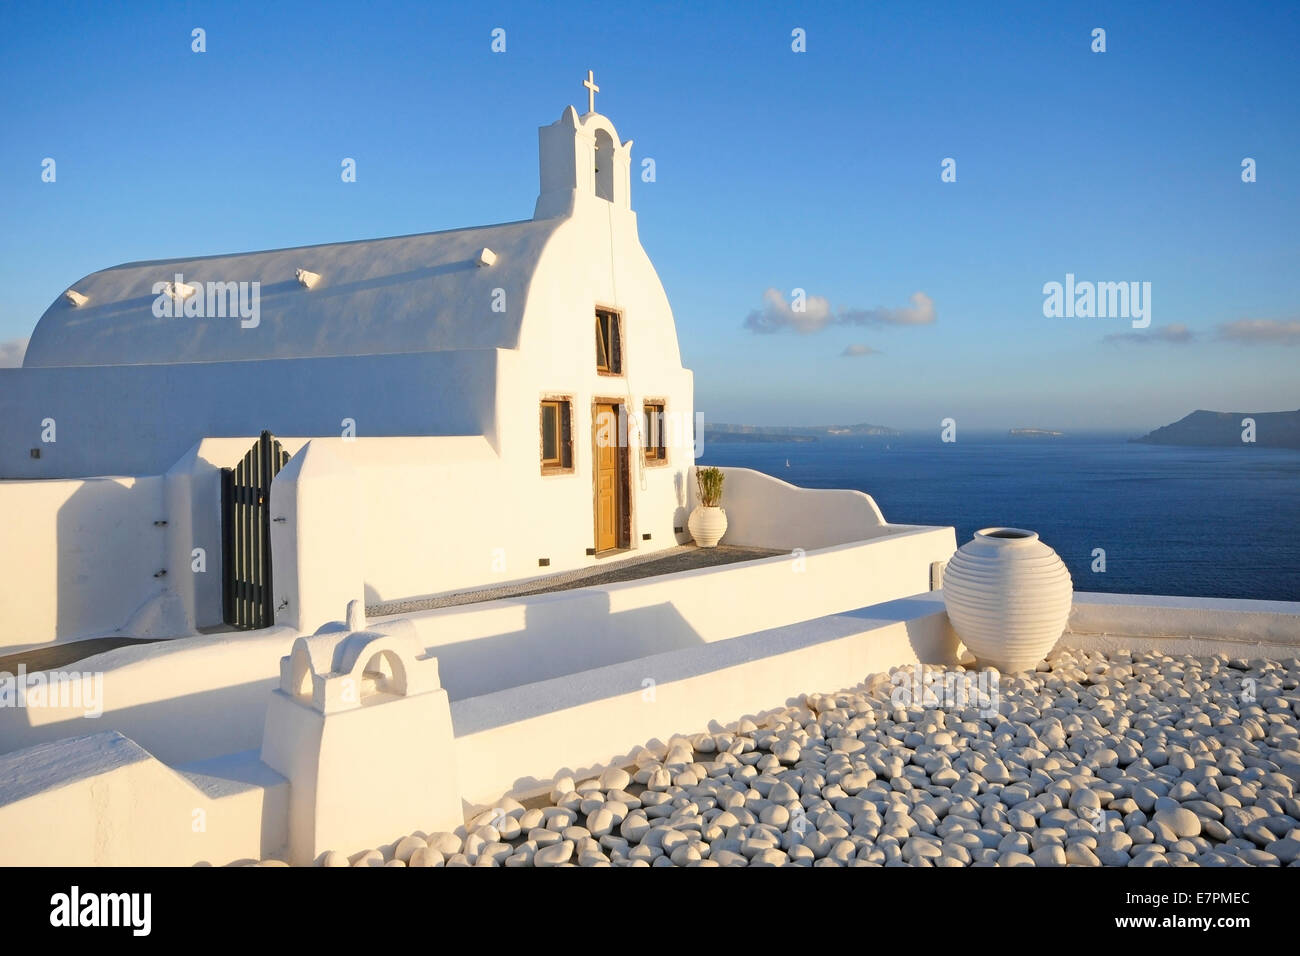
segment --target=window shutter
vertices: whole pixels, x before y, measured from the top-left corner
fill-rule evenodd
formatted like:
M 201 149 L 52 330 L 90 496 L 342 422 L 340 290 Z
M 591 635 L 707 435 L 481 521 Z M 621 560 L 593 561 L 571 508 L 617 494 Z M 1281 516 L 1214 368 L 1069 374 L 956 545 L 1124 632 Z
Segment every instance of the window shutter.
M 560 429 L 561 433 L 561 446 L 560 453 L 562 466 L 566 468 L 572 468 L 572 450 L 571 405 L 568 401 L 561 403 L 560 407 L 561 415 Z

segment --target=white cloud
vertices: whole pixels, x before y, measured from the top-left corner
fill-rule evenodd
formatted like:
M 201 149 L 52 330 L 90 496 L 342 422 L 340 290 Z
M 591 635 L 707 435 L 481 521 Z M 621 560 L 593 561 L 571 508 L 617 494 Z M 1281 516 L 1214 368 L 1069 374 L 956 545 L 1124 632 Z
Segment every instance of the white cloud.
M 23 359 L 29 340 L 28 338 L 19 338 L 0 342 L 0 368 L 10 368 L 21 367 Z
M 1152 344 L 1156 343 L 1179 344 L 1188 344 L 1194 340 L 1196 334 L 1184 324 L 1174 323 L 1165 326 L 1149 328 L 1149 330 L 1114 333 L 1104 336 L 1103 342 L 1110 343 Z
M 843 357 L 857 357 L 883 354 L 878 350 L 864 344 L 859 344 L 855 343 L 846 346 L 841 355 Z
M 1287 321 L 1262 319 L 1243 319 L 1220 324 L 1218 328 L 1218 338 L 1243 344 L 1284 345 L 1300 345 L 1300 320 L 1291 320 Z
M 908 325 L 925 325 L 935 323 L 936 313 L 932 299 L 924 293 L 918 291 L 910 297 L 911 306 L 896 308 L 879 308 L 868 310 L 848 310 L 840 312 L 839 319 L 840 324 L 864 325 L 871 324 Z
M 910 298 L 911 305 L 899 308 L 851 309 L 834 310 L 825 297 L 809 295 L 802 302 L 803 310 L 797 310 L 776 288 L 769 288 L 763 294 L 763 307 L 750 313 L 744 321 L 745 328 L 757 333 L 773 333 L 787 330 L 807 334 L 821 331 L 829 326 L 898 325 L 922 325 L 934 323 L 936 316 L 933 301 L 923 292 L 916 292 Z

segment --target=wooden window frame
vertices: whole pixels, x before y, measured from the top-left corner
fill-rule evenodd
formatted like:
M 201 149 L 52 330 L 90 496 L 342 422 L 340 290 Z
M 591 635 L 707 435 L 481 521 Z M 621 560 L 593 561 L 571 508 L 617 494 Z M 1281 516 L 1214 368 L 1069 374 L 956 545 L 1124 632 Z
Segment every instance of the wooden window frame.
M 667 412 L 667 402 L 664 398 L 653 397 L 642 400 L 642 427 L 645 428 L 648 410 L 652 408 L 658 408 L 659 419 L 657 430 L 658 443 L 652 445 L 651 440 L 654 435 L 653 430 L 642 435 L 642 450 L 644 463 L 648 466 L 662 466 L 668 464 L 669 454 L 665 438 L 665 420 Z
M 596 353 L 596 370 L 599 375 L 613 377 L 623 377 L 625 367 L 624 326 L 622 313 L 615 309 L 597 306 L 595 310 Z M 607 365 L 601 366 L 601 354 L 604 337 L 602 333 L 601 322 L 604 315 L 612 317 L 613 335 L 613 356 L 606 356 Z
M 573 397 L 568 395 L 542 395 L 539 404 L 539 458 L 541 462 L 541 474 L 545 476 L 569 474 L 575 473 L 573 430 Z M 546 435 L 543 429 L 545 408 L 550 405 L 559 406 L 558 423 L 559 433 L 557 440 L 559 458 L 545 459 L 545 445 Z

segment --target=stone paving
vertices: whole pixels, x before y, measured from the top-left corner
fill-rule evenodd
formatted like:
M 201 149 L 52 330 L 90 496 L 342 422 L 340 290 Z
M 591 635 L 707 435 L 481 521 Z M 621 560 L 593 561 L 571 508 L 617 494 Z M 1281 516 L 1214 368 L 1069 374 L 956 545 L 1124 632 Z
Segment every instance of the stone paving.
M 597 565 L 554 574 L 519 583 L 423 598 L 387 602 L 366 607 L 367 617 L 374 617 L 463 605 L 505 598 L 520 597 L 585 587 L 624 582 L 679 572 L 765 558 L 788 553 L 780 550 L 720 545 L 706 549 L 690 544 L 644 554 L 628 553 L 624 558 L 611 557 Z

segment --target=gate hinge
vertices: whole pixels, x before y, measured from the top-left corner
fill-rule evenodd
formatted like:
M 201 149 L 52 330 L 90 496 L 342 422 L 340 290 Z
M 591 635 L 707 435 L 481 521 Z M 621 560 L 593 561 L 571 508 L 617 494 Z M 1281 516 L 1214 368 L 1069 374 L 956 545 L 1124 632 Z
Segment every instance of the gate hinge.
M 166 569 L 161 569 L 153 575 L 156 579 L 164 576 L 168 573 Z
M 169 523 L 165 520 L 157 520 L 153 522 L 154 526 L 161 527 L 165 526 Z

